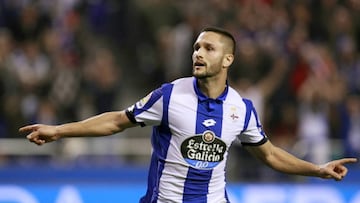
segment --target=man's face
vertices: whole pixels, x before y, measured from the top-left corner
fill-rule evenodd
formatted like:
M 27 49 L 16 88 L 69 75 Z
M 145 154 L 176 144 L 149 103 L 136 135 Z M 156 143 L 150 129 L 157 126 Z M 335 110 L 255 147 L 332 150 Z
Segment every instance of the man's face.
M 224 65 L 223 62 L 224 57 L 225 43 L 224 43 L 221 35 L 214 32 L 202 32 L 198 37 L 193 46 L 194 49 L 192 57 L 193 63 L 193 75 L 197 78 L 205 78 L 215 76 L 220 72 Z

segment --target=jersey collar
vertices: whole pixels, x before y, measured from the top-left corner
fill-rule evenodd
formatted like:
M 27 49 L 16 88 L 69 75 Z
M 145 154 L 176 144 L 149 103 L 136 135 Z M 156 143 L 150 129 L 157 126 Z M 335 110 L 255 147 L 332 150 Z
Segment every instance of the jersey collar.
M 196 95 L 197 93 L 198 99 L 201 101 L 199 102 L 208 101 L 214 101 L 218 103 L 222 103 L 225 100 L 228 93 L 228 83 L 226 80 L 226 87 L 222 94 L 218 97 L 215 99 L 210 98 L 203 94 L 200 90 L 197 83 L 197 80 L 194 76 L 193 83 L 194 88 Z

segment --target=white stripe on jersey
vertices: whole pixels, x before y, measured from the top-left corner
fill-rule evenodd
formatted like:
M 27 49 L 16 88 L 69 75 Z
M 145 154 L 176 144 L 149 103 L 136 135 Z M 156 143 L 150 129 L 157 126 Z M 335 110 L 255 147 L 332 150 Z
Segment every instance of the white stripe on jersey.
M 225 190 L 225 168 L 228 150 L 232 142 L 238 137 L 243 144 L 263 144 L 267 139 L 262 129 L 254 108 L 249 100 L 244 100 L 235 90 L 230 87 L 216 100 L 207 98 L 201 94 L 197 87 L 195 78 L 190 77 L 177 80 L 170 84 L 166 84 L 135 104 L 132 108 L 128 108 L 136 122 L 148 125 L 155 125 L 152 136 L 153 152 L 153 158 L 149 174 L 149 187 L 146 195 L 142 202 L 212 202 L 216 203 L 228 201 Z M 203 132 L 211 132 L 206 134 Z

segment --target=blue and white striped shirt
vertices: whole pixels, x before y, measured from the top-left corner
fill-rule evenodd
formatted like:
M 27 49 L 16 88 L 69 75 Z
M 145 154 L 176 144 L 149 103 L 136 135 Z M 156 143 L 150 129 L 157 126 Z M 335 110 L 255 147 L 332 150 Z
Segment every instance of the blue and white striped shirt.
M 171 83 L 167 83 L 155 90 L 132 106 L 128 108 L 126 112 L 129 118 L 133 122 L 139 123 L 143 126 L 148 125 L 154 126 L 151 139 L 153 150 L 148 179 L 148 188 L 146 194 L 139 202 L 144 203 L 166 203 L 170 202 L 193 203 L 214 203 L 229 202 L 225 188 L 225 168 L 228 150 L 232 142 L 237 138 L 245 145 L 260 145 L 266 142 L 267 138 L 261 127 L 258 117 L 251 101 L 243 98 L 233 89 L 227 86 L 224 92 L 216 99 L 209 98 L 200 92 L 194 77 L 188 77 L 176 80 Z

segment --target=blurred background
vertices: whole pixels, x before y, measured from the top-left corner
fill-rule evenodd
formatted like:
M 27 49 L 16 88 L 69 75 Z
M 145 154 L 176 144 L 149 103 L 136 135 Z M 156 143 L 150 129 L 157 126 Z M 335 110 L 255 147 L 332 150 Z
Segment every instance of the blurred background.
M 265 131 L 274 144 L 303 159 L 321 164 L 331 159 L 360 156 L 360 0 L 180 0 L 51 0 L 0 0 L 0 202 L 56 202 L 60 203 L 97 202 L 96 197 L 102 197 L 101 202 L 119 202 L 115 198 L 135 198 L 124 202 L 136 202 L 145 191 L 147 171 L 151 150 L 149 138 L 151 131 L 150 127 L 130 129 L 120 134 L 102 138 L 69 139 L 39 147 L 27 141 L 24 135 L 18 133 L 18 127 L 34 123 L 57 124 L 80 120 L 104 112 L 126 108 L 163 83 L 185 76 L 191 76 L 191 63 L 192 45 L 200 30 L 207 26 L 217 26 L 229 30 L 238 41 L 235 62 L 230 69 L 229 83 L 245 97 L 252 99 L 264 126 Z M 360 203 L 360 164 L 350 165 L 349 175 L 342 183 L 281 174 L 274 171 L 261 164 L 247 153 L 239 143 L 234 143 L 229 157 L 227 175 L 233 202 L 257 203 L 270 202 L 343 202 Z M 326 196 L 299 200 L 294 197 L 304 198 L 308 191 Z M 254 198 L 260 191 L 266 199 Z

